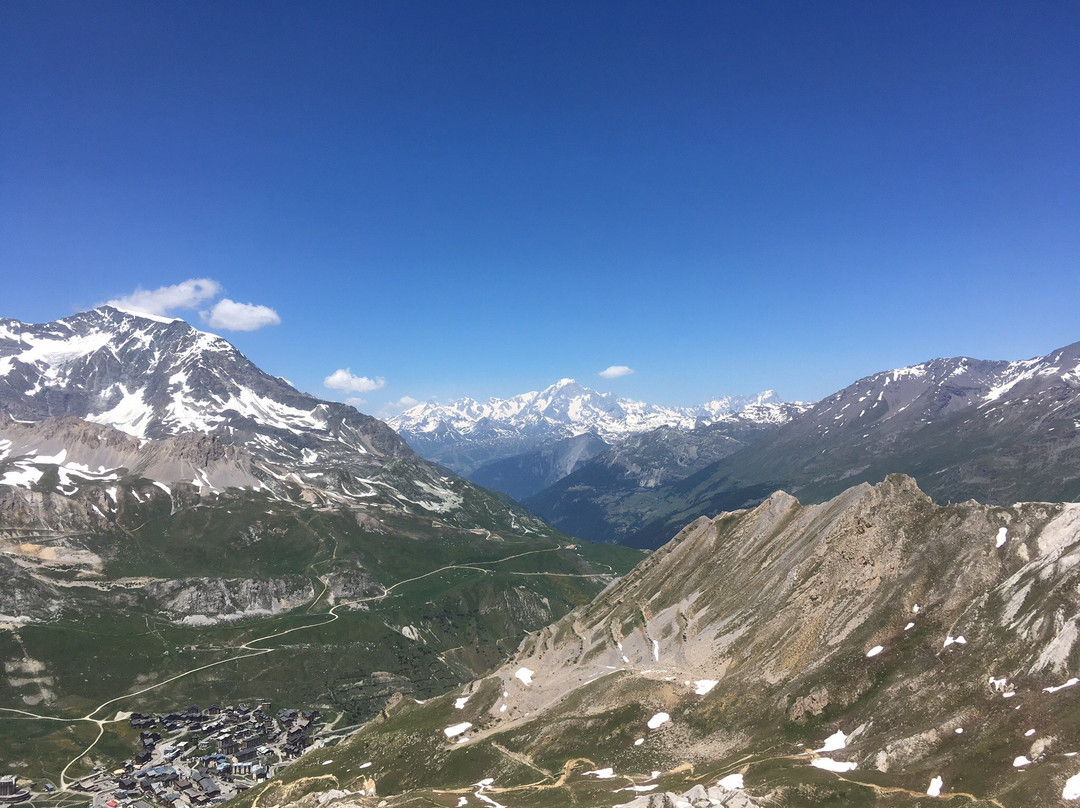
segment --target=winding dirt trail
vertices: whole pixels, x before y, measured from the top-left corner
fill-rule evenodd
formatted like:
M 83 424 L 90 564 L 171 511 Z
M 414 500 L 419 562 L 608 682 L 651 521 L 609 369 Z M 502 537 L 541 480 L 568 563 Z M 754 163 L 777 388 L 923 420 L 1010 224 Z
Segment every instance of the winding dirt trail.
M 225 658 L 184 671 L 169 678 L 129 693 L 104 701 L 84 716 L 69 719 L 43 715 L 12 708 L 0 708 L 0 713 L 9 713 L 13 715 L 0 717 L 12 720 L 41 720 L 72 724 L 81 722 L 95 725 L 98 731 L 97 736 L 89 745 L 67 763 L 60 773 L 60 784 L 58 794 L 68 792 L 70 787 L 77 779 L 69 782 L 66 775 L 72 766 L 91 752 L 104 735 L 105 725 L 128 720 L 120 717 L 108 719 L 94 717 L 107 707 L 151 691 L 200 672 L 222 665 L 271 653 L 279 649 L 275 647 L 257 647 L 256 643 L 262 643 L 302 631 L 306 631 L 333 623 L 340 618 L 338 610 L 346 607 L 385 600 L 399 587 L 451 570 L 468 570 L 492 574 L 492 569 L 470 564 L 451 564 L 395 583 L 385 588 L 380 594 L 339 603 L 329 609 L 324 620 L 279 631 L 251 639 L 235 647 L 239 651 L 248 652 Z M 479 564 L 496 565 L 529 555 L 559 551 L 565 548 L 561 546 L 524 552 L 491 561 L 475 562 Z M 323 590 L 306 603 L 298 607 L 294 612 L 307 611 L 325 596 L 327 588 L 324 584 Z

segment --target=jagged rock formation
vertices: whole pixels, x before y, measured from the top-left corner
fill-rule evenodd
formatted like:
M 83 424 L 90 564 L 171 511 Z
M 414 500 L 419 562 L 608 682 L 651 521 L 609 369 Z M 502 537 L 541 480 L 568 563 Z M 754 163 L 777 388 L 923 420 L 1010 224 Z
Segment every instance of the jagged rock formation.
M 740 790 L 719 788 L 718 786 L 706 787 L 698 785 L 680 795 L 670 792 L 645 795 L 619 805 L 618 808 L 761 808 L 760 804 L 755 802 Z

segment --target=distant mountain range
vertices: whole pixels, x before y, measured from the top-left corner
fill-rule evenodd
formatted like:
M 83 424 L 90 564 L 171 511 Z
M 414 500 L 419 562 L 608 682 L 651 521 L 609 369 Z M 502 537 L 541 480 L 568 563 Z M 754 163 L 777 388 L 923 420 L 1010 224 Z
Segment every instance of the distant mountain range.
M 547 487 L 535 487 L 520 501 L 535 513 L 542 515 L 561 530 L 596 541 L 622 541 L 649 521 L 655 506 L 655 494 L 691 476 L 719 460 L 768 438 L 785 422 L 799 416 L 806 409 L 805 405 L 783 404 L 770 408 L 784 420 L 758 418 L 755 405 L 715 422 L 690 429 L 664 427 L 636 435 L 581 462 L 569 473 L 551 481 Z M 483 474 L 490 466 L 474 472 L 473 479 L 485 485 Z
M 739 413 L 763 423 L 783 423 L 790 415 L 791 405 L 784 405 L 773 391 L 766 391 L 752 397 L 730 396 L 714 399 L 696 407 L 669 407 L 653 405 L 591 390 L 570 379 L 563 379 L 543 390 L 525 393 L 508 399 L 494 398 L 483 404 L 467 397 L 447 404 L 423 403 L 387 420 L 420 454 L 471 478 L 480 467 L 542 449 L 567 438 L 590 434 L 610 447 L 632 436 L 665 426 L 685 430 L 731 418 Z M 486 480 L 498 479 L 498 472 L 480 475 Z
M 651 547 L 659 546 L 688 522 L 700 516 L 753 506 L 780 488 L 807 502 L 821 502 L 857 482 L 878 482 L 891 472 L 916 476 L 921 487 L 940 502 L 974 499 L 998 505 L 1022 501 L 1076 501 L 1080 496 L 1080 342 L 1040 357 L 1016 362 L 957 358 L 937 360 L 871 375 L 830 396 L 756 440 L 679 478 L 651 487 L 630 471 L 663 457 L 662 441 L 627 444 L 621 453 L 599 454 L 562 480 L 525 500 L 530 508 L 566 532 Z M 715 439 L 708 431 L 696 430 L 679 438 L 692 443 Z

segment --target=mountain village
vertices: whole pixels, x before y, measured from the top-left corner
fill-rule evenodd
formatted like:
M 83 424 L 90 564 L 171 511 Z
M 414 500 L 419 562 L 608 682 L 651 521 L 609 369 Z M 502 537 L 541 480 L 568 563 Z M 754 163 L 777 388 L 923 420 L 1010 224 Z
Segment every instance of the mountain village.
M 95 807 L 133 806 L 139 808 L 153 804 L 166 808 L 189 808 L 222 803 L 280 771 L 312 747 L 319 748 L 319 711 L 284 708 L 272 713 L 269 701 L 257 700 L 254 707 L 244 703 L 233 706 L 212 705 L 203 709 L 193 705 L 183 711 L 163 714 L 132 713 L 126 718 L 131 728 L 139 731 L 139 748 L 120 768 L 110 772 L 101 767 L 69 784 L 70 791 L 91 795 Z M 55 794 L 56 784 L 48 780 L 18 784 L 13 774 L 0 780 L 0 797 L 11 803 Z

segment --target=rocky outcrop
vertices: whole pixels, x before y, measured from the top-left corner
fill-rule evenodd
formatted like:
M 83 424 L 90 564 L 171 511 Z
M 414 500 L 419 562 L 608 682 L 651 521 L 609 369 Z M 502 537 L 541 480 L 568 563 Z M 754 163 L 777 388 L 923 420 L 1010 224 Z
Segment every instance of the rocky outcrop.
M 3 581 L 0 591 L 0 623 L 18 624 L 48 620 L 57 616 L 63 608 L 63 603 L 56 588 L 38 580 L 5 555 L 0 554 L 0 577 Z
M 471 720 L 480 736 L 519 737 L 522 725 L 544 727 L 525 751 L 541 755 L 573 747 L 562 738 L 592 723 L 606 727 L 604 739 L 618 735 L 604 716 L 639 715 L 624 732 L 649 746 L 661 766 L 684 760 L 700 766 L 743 750 L 776 748 L 778 730 L 850 733 L 843 761 L 926 782 L 955 755 L 955 767 L 968 766 L 967 746 L 950 743 L 960 733 L 978 728 L 981 738 L 1017 735 L 1017 703 L 1039 715 L 1038 736 L 1079 740 L 1072 719 L 1057 710 L 1057 689 L 1071 687 L 1080 653 L 1080 504 L 1029 503 L 999 508 L 972 503 L 936 506 L 908 476 L 892 475 L 876 486 L 860 485 L 821 505 L 805 505 L 779 491 L 756 508 L 699 519 L 587 605 L 526 639 L 514 657 L 498 671 L 490 688 L 503 695 Z M 985 794 L 1009 786 L 1005 768 L 981 781 Z M 666 805 L 667 795 L 648 795 L 628 804 L 636 806 Z M 1033 785 L 1031 794 L 1050 794 L 1061 785 L 1050 781 Z M 815 755 L 792 746 L 791 754 L 808 765 Z
M 761 808 L 761 803 L 755 802 L 740 789 L 727 789 L 717 786 L 707 787 L 698 785 L 680 795 L 670 792 L 648 794 L 625 803 L 621 803 L 615 808 Z
M 350 567 L 337 569 L 321 576 L 335 602 L 352 601 L 375 595 L 384 590 L 374 579 L 369 572 L 357 564 Z
M 312 599 L 315 593 L 308 578 L 299 575 L 266 580 L 194 578 L 150 582 L 146 587 L 146 593 L 171 620 L 188 625 L 204 625 L 248 618 L 275 615 L 296 607 Z

